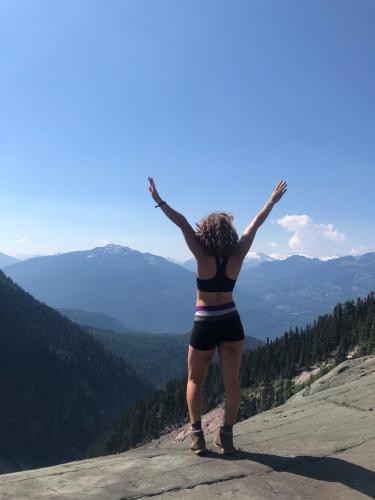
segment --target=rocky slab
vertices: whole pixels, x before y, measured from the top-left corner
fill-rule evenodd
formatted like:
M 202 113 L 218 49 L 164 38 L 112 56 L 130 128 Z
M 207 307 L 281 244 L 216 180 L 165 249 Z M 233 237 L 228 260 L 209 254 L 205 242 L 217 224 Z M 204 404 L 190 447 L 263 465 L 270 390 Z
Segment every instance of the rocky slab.
M 346 361 L 315 382 L 305 396 L 301 392 L 283 405 L 236 424 L 234 428 L 235 445 L 241 449 L 233 456 L 224 456 L 212 445 L 213 434 L 206 434 L 206 440 L 210 451 L 204 456 L 196 456 L 191 452 L 187 441 L 157 447 L 143 446 L 123 453 L 35 470 L 0 475 L 0 499 L 7 499 L 72 499 L 116 500 L 153 498 L 158 499 L 268 499 L 336 499 L 345 500 L 375 498 L 375 355 Z

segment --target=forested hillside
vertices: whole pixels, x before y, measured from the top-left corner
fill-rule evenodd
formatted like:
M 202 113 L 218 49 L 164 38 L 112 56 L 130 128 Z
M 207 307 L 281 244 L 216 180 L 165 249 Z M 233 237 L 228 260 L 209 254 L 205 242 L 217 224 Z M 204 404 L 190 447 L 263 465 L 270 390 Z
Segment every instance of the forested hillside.
M 86 329 L 103 344 L 109 351 L 122 357 L 128 364 L 134 368 L 139 377 L 156 388 L 165 388 L 165 384 L 170 380 L 184 375 L 187 365 L 187 359 L 188 347 L 190 339 L 190 332 L 183 334 L 156 334 L 144 333 L 116 332 L 91 328 Z M 244 349 L 254 348 L 264 343 L 252 337 L 246 336 L 244 342 Z
M 0 383 L 1 393 L 0 416 L 0 472 L 7 472 L 55 464 L 84 457 L 90 444 L 96 439 L 97 435 L 110 425 L 139 397 L 143 397 L 151 390 L 123 360 L 107 351 L 100 342 L 66 318 L 47 306 L 39 302 L 15 284 L 0 271 Z
M 102 313 L 98 312 L 94 313 L 75 309 L 71 309 L 57 308 L 56 310 L 69 319 L 74 322 L 82 326 L 114 331 L 119 332 L 129 331 L 130 329 L 120 322 L 114 318 L 109 315 Z
M 247 418 L 257 412 L 263 411 L 283 403 L 298 389 L 292 381 L 295 376 L 315 363 L 331 360 L 331 367 L 344 360 L 348 351 L 356 346 L 358 355 L 367 355 L 375 352 L 375 297 L 373 291 L 366 298 L 349 301 L 336 305 L 332 313 L 320 316 L 314 322 L 303 329 L 290 330 L 280 337 L 256 349 L 243 352 L 241 366 L 241 385 L 243 389 L 239 420 Z M 187 374 L 183 377 L 174 379 L 167 384 L 166 390 L 154 391 L 150 396 L 130 407 L 116 425 L 103 433 L 90 451 L 90 456 L 95 456 L 123 451 L 159 436 L 163 431 L 175 425 L 187 422 L 186 388 Z M 212 363 L 208 371 L 205 388 L 204 413 L 212 409 L 223 401 L 223 388 L 218 364 Z

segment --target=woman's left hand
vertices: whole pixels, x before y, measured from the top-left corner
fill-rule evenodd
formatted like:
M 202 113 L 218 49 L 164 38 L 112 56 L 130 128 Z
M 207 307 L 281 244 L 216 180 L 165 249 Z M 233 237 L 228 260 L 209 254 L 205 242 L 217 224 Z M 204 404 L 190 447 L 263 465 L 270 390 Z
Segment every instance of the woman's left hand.
M 150 183 L 149 190 L 152 196 L 152 197 L 156 203 L 160 203 L 162 200 L 157 191 L 154 181 L 152 177 L 148 177 L 148 179 Z
M 286 181 L 280 181 L 279 183 L 274 190 L 270 198 L 271 202 L 273 203 L 277 203 L 282 197 L 287 190 L 287 185 Z

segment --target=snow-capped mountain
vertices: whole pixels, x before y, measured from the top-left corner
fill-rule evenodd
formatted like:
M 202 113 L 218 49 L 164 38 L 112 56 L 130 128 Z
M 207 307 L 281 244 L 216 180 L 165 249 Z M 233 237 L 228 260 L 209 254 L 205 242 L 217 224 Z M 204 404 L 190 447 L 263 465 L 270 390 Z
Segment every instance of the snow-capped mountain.
M 132 329 L 163 333 L 181 333 L 190 330 L 193 321 L 196 285 L 195 278 L 195 258 L 178 265 L 163 257 L 118 245 L 109 245 L 88 250 L 35 258 L 5 267 L 4 272 L 37 298 L 54 307 L 81 310 L 91 313 L 106 313 Z M 295 255 L 279 259 L 260 253 L 249 253 L 234 291 L 234 298 L 240 309 L 246 333 L 262 339 L 279 335 L 291 325 L 304 325 L 319 314 L 329 311 L 339 302 L 373 291 L 375 284 L 375 252 L 354 256 L 350 255 L 326 260 Z

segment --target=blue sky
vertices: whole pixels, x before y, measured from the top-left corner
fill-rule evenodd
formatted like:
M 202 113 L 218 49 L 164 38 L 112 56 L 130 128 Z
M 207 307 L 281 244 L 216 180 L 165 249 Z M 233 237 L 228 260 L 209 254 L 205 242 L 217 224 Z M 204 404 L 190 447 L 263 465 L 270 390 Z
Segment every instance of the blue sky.
M 181 260 L 191 257 L 179 230 L 155 206 L 149 194 L 147 176 L 153 176 L 161 196 L 193 223 L 213 210 L 231 211 L 239 234 L 262 207 L 281 178 L 288 181 L 288 191 L 259 231 L 252 249 L 270 254 L 341 255 L 375 250 L 374 219 L 375 151 L 375 4 L 372 0 L 290 1 L 269 0 L 109 1 L 1 1 L 0 10 L 1 77 L 0 82 L 0 251 L 10 254 L 43 254 L 89 248 L 111 242 Z

